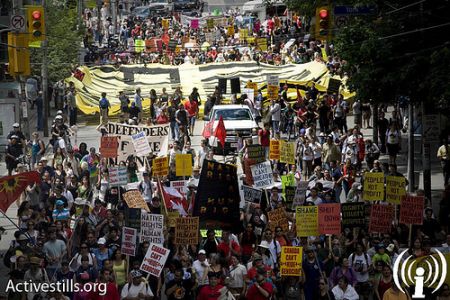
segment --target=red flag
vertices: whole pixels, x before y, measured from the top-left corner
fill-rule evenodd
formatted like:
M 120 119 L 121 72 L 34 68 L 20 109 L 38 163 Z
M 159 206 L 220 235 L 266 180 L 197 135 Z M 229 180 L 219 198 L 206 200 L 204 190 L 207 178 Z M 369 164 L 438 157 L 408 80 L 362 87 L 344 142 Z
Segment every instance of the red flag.
M 206 125 L 205 125 L 203 130 L 202 135 L 204 138 L 210 138 L 212 134 L 213 130 L 214 120 L 214 114 L 212 118 Z
M 17 174 L 13 176 L 8 176 L 0 178 L 0 210 L 6 212 L 7 210 L 14 201 L 18 199 L 21 194 L 26 188 L 29 184 L 34 183 L 40 183 L 40 174 L 35 171 Z
M 181 216 L 185 216 L 187 215 L 186 210 L 188 208 L 188 204 L 186 200 L 177 190 L 173 188 L 169 188 L 163 185 L 162 184 L 160 180 L 158 178 L 158 188 L 160 192 L 163 202 L 167 209 L 177 210 Z
M 217 126 L 215 130 L 214 135 L 220 142 L 223 148 L 225 147 L 226 131 L 224 124 L 223 118 L 221 115 Z

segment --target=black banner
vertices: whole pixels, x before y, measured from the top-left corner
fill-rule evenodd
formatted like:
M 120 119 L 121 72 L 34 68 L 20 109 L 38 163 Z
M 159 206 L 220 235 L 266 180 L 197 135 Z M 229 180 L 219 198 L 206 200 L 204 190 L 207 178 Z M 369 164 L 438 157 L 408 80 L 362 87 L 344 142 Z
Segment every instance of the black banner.
M 365 227 L 366 225 L 366 212 L 365 203 L 361 202 L 355 203 L 345 203 L 341 204 L 342 221 L 342 225 L 344 228 Z
M 261 200 L 262 194 L 262 190 L 255 189 L 251 187 L 243 185 L 242 187 L 243 189 L 244 196 L 244 200 L 248 202 L 255 203 L 259 204 Z
M 240 223 L 240 211 L 239 207 L 240 201 L 240 197 L 237 174 L 237 170 L 235 166 L 211 161 L 205 159 L 200 176 L 199 183 L 196 195 L 195 204 L 193 215 L 200 217 L 201 228 L 224 229 L 229 229 L 234 232 L 238 232 L 242 230 Z
M 264 148 L 260 145 L 258 144 L 254 144 L 256 145 L 248 145 L 247 148 L 248 159 L 252 160 L 252 164 L 257 164 L 265 161 L 266 160 L 265 156 L 265 152 Z

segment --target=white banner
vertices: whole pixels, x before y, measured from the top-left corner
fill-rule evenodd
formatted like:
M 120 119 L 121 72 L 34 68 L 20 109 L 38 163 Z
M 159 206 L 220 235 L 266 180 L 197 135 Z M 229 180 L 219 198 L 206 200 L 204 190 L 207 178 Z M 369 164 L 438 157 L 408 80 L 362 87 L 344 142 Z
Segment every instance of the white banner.
M 272 167 L 271 166 L 271 162 L 267 161 L 262 163 L 254 165 L 251 166 L 251 170 L 255 188 L 262 188 L 266 187 L 271 186 L 274 184 Z
M 153 152 L 146 137 L 144 132 L 143 131 L 133 135 L 132 136 L 132 140 L 135 150 L 137 156 L 145 156 Z
M 111 186 L 122 186 L 127 184 L 128 183 L 128 179 L 127 168 L 122 166 L 123 167 L 110 167 L 108 168 L 109 178 L 109 182 Z
M 267 85 L 275 86 L 279 86 L 279 76 L 277 75 L 267 75 Z
M 141 212 L 141 224 L 140 239 L 140 243 L 147 241 L 154 244 L 163 245 L 164 241 L 164 234 L 163 230 L 164 226 L 164 216 L 159 214 L 150 214 L 143 210 Z
M 160 246 L 151 243 L 144 258 L 140 267 L 141 270 L 150 274 L 156 277 L 160 276 L 170 252 L 170 250 Z

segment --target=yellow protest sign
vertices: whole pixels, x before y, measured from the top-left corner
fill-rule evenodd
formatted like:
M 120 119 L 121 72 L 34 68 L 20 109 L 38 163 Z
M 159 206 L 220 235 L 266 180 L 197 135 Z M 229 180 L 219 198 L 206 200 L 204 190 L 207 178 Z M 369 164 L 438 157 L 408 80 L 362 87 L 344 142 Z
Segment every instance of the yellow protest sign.
M 396 204 L 400 204 L 402 199 L 402 198 L 406 197 L 406 189 L 405 191 L 406 182 L 405 178 L 402 176 L 387 176 L 386 179 L 386 201 L 390 203 Z
M 269 159 L 272 160 L 279 160 L 280 158 L 280 141 L 278 140 L 271 139 L 270 142 L 269 155 Z
M 281 250 L 280 273 L 281 276 L 301 276 L 302 272 L 302 257 L 303 247 L 285 246 Z
M 169 19 L 163 19 L 162 22 L 162 26 L 165 30 L 166 29 L 169 27 Z
M 247 82 L 246 87 L 250 89 L 253 89 L 254 91 L 254 95 L 256 96 L 258 92 L 258 84 L 255 82 Z
M 134 43 L 135 47 L 135 52 L 139 53 L 144 51 L 145 49 L 145 41 L 140 39 L 136 39 Z
M 267 96 L 269 100 L 274 100 L 278 99 L 279 87 L 280 86 L 268 85 L 267 88 Z
M 364 175 L 363 196 L 363 200 L 368 201 L 374 201 L 383 200 L 384 198 L 384 174 L 381 172 L 372 173 L 366 172 Z
M 240 29 L 239 32 L 239 39 L 243 41 L 245 41 L 247 39 L 248 35 L 248 29 Z
M 227 29 L 227 34 L 228 36 L 232 36 L 236 33 L 235 32 L 234 26 L 230 25 L 232 26 L 228 26 Z
M 206 20 L 207 28 L 209 29 L 213 29 L 214 27 L 214 19 L 211 18 Z
M 257 46 L 261 51 L 267 51 L 267 39 L 265 38 L 259 38 L 256 40 Z
M 176 170 L 176 176 L 191 176 L 192 174 L 192 155 L 190 154 L 176 154 L 175 164 Z
M 282 140 L 281 139 L 280 146 L 280 162 L 282 163 L 295 164 L 295 145 L 293 142 L 289 142 Z
M 153 173 L 154 176 L 167 176 L 169 171 L 168 160 L 168 158 L 166 157 L 161 157 L 153 159 L 152 165 Z
M 296 206 L 296 223 L 297 237 L 319 236 L 318 223 L 318 206 Z

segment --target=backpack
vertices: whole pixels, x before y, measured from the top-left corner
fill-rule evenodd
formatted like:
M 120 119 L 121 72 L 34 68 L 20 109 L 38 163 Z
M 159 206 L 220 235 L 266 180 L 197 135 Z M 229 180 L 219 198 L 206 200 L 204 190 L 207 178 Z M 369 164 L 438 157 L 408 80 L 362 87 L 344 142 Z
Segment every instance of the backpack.
M 100 104 L 100 108 L 105 109 L 109 108 L 108 107 L 108 102 L 106 98 L 102 98 L 100 101 L 99 106 Z

